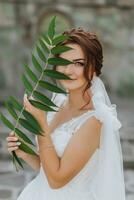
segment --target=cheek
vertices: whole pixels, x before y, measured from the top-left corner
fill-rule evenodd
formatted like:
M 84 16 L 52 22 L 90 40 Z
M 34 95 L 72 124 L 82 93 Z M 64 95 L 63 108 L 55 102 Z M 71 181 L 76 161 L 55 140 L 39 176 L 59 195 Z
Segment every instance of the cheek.
M 63 73 L 64 73 L 64 66 L 57 66 L 56 69 L 56 71 Z
M 75 71 L 76 77 L 79 81 L 80 80 L 85 80 L 84 73 L 83 74 L 84 70 L 80 68 L 81 69 L 77 69 L 76 73 Z
M 77 80 L 73 82 L 65 80 L 57 80 L 58 83 L 64 86 L 64 84 L 67 84 L 68 83 L 72 85 L 72 84 L 76 85 L 80 85 L 84 83 L 86 80 L 83 74 L 84 70 L 81 68 L 77 68 L 72 71 L 74 72 L 71 72 L 73 78 L 76 78 Z M 63 73 L 64 73 L 64 67 L 62 66 L 57 66 L 56 71 Z
M 64 87 L 70 89 L 75 89 L 80 87 L 84 85 L 82 84 L 85 84 L 86 80 L 84 76 L 83 77 L 83 73 L 81 74 L 82 73 L 77 73 L 77 76 L 75 73 L 75 78 L 78 79 L 73 81 L 63 80 L 58 80 L 59 83 Z

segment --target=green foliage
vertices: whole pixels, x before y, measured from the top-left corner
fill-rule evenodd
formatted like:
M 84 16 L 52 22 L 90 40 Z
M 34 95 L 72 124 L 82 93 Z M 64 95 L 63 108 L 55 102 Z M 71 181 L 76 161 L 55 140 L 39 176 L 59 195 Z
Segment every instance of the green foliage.
M 50 111 L 57 111 L 52 107 L 57 107 L 47 96 L 37 90 L 41 87 L 51 92 L 67 94 L 64 90 L 46 81 L 44 77 L 50 77 L 56 79 L 61 79 L 70 80 L 70 78 L 64 74 L 47 68 L 50 66 L 57 65 L 65 66 L 72 63 L 71 61 L 61 58 L 55 57 L 55 54 L 59 54 L 71 50 L 71 48 L 60 44 L 69 38 L 65 35 L 61 35 L 55 36 L 55 23 L 56 17 L 54 16 L 50 22 L 48 29 L 47 35 L 42 35 L 39 39 L 38 43 L 36 46 L 36 50 L 38 58 L 32 53 L 32 63 L 33 69 L 26 64 L 24 66 L 25 71 L 22 77 L 22 81 L 24 85 L 26 93 L 29 94 L 29 102 L 37 108 L 47 112 Z M 23 128 L 35 135 L 42 135 L 42 129 L 39 123 L 31 113 L 25 110 L 24 106 L 17 100 L 13 97 L 11 95 L 5 103 L 6 108 L 15 121 L 15 126 L 1 113 L 0 118 L 4 125 L 11 129 L 19 139 L 21 142 L 20 149 L 29 154 L 36 155 L 36 153 L 31 146 L 35 146 L 31 139 L 20 129 Z M 14 150 L 12 153 L 12 160 L 15 166 L 17 171 L 21 168 L 24 168 L 20 158 L 17 157 L 17 156 Z M 38 72 L 38 76 L 34 73 L 34 68 Z M 40 63 L 42 60 L 43 64 Z
M 31 148 L 23 142 L 21 140 L 21 145 L 19 147 L 20 149 L 27 153 L 32 155 L 36 155 L 36 152 Z
M 74 63 L 70 61 L 63 58 L 49 58 L 48 61 L 49 64 L 52 65 L 62 65 L 60 66 L 65 65 L 71 64 Z
M 23 107 L 14 97 L 10 96 L 9 99 L 11 103 L 14 107 L 16 109 L 20 111 L 24 108 Z
M 46 112 L 51 111 L 55 111 L 55 112 L 57 111 L 52 108 L 40 102 L 33 100 L 29 100 L 32 105 L 39 109 L 46 111 Z
M 23 73 L 22 78 L 22 80 L 27 92 L 29 91 L 30 92 L 34 91 L 33 90 L 33 88 L 31 84 L 25 75 Z
M 25 141 L 24 142 L 32 145 L 35 146 L 33 142 L 20 130 L 17 128 L 15 128 L 15 132 L 18 137 L 22 139 L 21 140 Z
M 43 103 L 44 103 L 45 101 L 46 105 L 50 106 L 57 107 L 48 97 L 41 93 L 35 90 L 33 93 L 34 97 L 35 97 Z
M 24 65 L 25 69 L 26 72 L 29 77 L 32 81 L 36 83 L 38 80 L 37 76 L 34 74 L 28 65 Z
M 49 77 L 57 79 L 61 79 L 68 80 L 69 79 L 68 76 L 67 76 L 64 74 L 60 72 L 56 71 L 55 72 L 54 74 L 53 71 L 54 70 L 50 70 L 48 69 L 44 71 L 44 75 L 48 76 Z M 70 80 L 72 80 L 71 77 Z
M 6 104 L 5 105 L 8 111 L 12 116 L 14 118 L 17 120 L 18 117 L 16 113 L 12 104 L 8 101 L 4 103 Z
M 14 127 L 12 123 L 11 123 L 1 112 L 0 117 L 2 121 L 9 129 L 14 130 Z
M 41 87 L 53 92 L 58 93 L 65 93 L 66 95 L 67 92 L 56 86 L 46 81 L 39 81 L 39 84 Z
M 67 51 L 72 49 L 72 48 L 68 46 L 65 46 L 61 45 L 63 46 L 53 47 L 51 51 L 53 55 L 54 54 L 58 54 L 63 53 Z
M 33 65 L 37 71 L 39 71 L 41 74 L 43 70 L 39 62 L 33 54 L 32 56 L 32 61 Z

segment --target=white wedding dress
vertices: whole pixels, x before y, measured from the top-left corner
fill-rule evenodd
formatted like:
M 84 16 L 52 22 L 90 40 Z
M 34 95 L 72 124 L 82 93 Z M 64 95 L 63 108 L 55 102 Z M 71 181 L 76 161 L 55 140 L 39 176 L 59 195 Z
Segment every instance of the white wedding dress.
M 68 121 L 57 127 L 51 135 L 52 140 L 54 144 L 57 154 L 61 157 L 68 143 L 71 138 L 84 122 L 88 119 L 93 116 L 100 120 L 103 124 L 101 134 L 100 148 L 96 149 L 92 156 L 82 169 L 72 180 L 62 187 L 57 189 L 52 189 L 49 185 L 45 173 L 41 167 L 39 173 L 25 188 L 20 195 L 17 200 L 125 200 L 125 190 L 123 173 L 122 160 L 122 154 L 121 150 L 119 134 L 118 130 L 120 129 L 121 125 L 119 121 L 116 116 L 116 112 L 115 105 L 111 104 L 104 87 L 103 83 L 99 77 L 94 77 L 92 81 L 93 84 L 91 88 L 93 94 L 92 99 L 94 106 L 94 110 L 88 111 L 83 114 Z M 52 100 L 57 106 L 62 106 L 66 99 L 68 97 L 62 94 L 57 94 L 53 93 Z M 56 112 L 48 112 L 47 117 L 49 125 Z

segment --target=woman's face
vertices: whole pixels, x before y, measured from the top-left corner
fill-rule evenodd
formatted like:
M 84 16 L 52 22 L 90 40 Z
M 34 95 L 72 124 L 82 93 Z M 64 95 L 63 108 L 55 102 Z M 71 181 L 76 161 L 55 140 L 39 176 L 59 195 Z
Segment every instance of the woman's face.
M 80 46 L 76 44 L 69 44 L 65 45 L 74 49 L 68 51 L 61 54 L 60 55 L 61 58 L 67 59 L 74 62 L 74 63 L 64 66 L 57 66 L 55 70 L 63 73 L 73 79 L 75 80 L 59 80 L 59 82 L 65 89 L 70 90 L 74 90 L 78 89 L 83 88 L 83 87 L 87 82 L 83 74 L 84 70 L 85 60 L 83 52 Z

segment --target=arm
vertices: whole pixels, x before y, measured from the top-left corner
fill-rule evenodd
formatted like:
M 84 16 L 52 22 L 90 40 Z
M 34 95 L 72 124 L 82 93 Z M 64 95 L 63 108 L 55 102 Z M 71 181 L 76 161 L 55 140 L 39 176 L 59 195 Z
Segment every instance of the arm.
M 72 137 L 63 154 L 62 158 L 59 158 L 54 148 L 46 148 L 45 150 L 45 146 L 52 144 L 52 142 L 49 133 L 49 129 L 44 129 L 47 136 L 46 137 L 38 136 L 39 152 L 41 162 L 46 175 L 50 186 L 53 188 L 59 188 L 63 186 L 69 182 L 84 166 L 93 154 L 95 150 L 99 147 L 100 141 L 101 124 L 99 120 L 98 120 L 94 117 L 89 118 Z
M 37 154 L 37 157 L 36 155 L 24 154 L 22 158 L 29 166 L 31 166 L 32 169 L 35 170 L 35 171 L 40 169 L 40 158 Z

